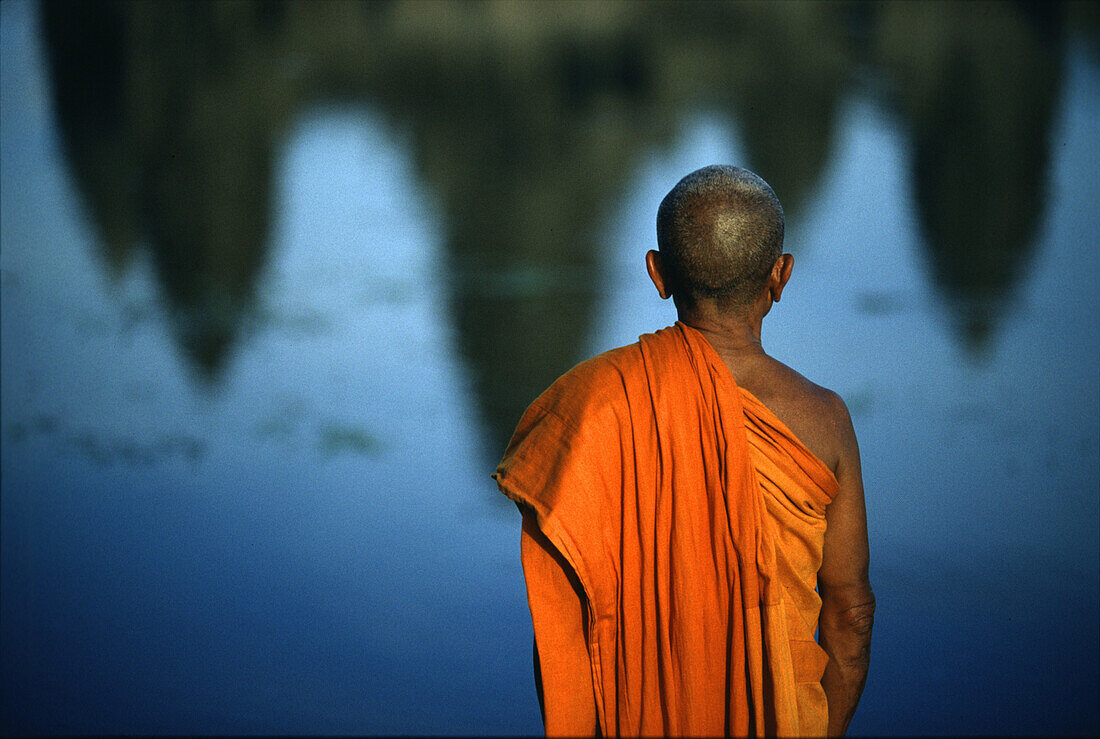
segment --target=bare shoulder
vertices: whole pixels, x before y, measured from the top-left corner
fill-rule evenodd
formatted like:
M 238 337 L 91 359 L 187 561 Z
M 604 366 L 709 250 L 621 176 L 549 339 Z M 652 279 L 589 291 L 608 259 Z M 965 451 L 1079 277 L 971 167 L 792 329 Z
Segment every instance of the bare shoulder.
M 849 418 L 849 412 L 841 396 L 834 391 L 811 381 L 793 369 L 777 360 L 773 360 L 780 369 L 787 382 L 791 384 L 793 389 L 823 420 L 838 421 Z
M 850 457 L 855 441 L 854 430 L 848 408 L 839 394 L 811 381 L 795 370 L 773 358 L 767 357 L 767 361 L 754 371 L 746 373 L 745 382 L 738 381 L 758 398 L 789 427 L 808 448 L 836 473 L 843 459 Z

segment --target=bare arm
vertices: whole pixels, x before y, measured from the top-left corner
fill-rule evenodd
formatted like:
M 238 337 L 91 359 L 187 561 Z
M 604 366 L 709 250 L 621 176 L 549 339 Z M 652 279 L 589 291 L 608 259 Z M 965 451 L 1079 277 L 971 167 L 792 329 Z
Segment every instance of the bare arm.
M 819 628 L 820 644 L 830 658 L 822 679 L 829 710 L 828 736 L 843 736 L 854 713 L 863 690 L 868 672 L 875 600 L 868 575 L 869 553 L 864 495 L 858 446 L 848 411 L 838 399 L 837 426 L 842 441 L 835 473 L 841 488 L 827 508 L 823 560 L 818 579 L 822 605 Z
M 522 532 L 521 555 L 535 635 L 535 680 L 547 736 L 591 736 L 597 733 L 597 719 L 590 662 L 585 634 L 585 601 L 582 589 L 571 568 L 536 525 L 533 512 L 524 511 Z

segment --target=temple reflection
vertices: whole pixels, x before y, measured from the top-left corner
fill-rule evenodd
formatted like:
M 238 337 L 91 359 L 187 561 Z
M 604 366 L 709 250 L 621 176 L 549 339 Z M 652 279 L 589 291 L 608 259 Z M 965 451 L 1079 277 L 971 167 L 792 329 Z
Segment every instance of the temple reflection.
M 1066 6 L 803 3 L 521 3 L 337 2 L 227 3 L 77 2 L 45 0 L 41 15 L 60 130 L 76 182 L 101 233 L 107 265 L 120 271 L 135 248 L 149 248 L 178 340 L 196 367 L 215 379 L 252 306 L 255 284 L 268 251 L 273 158 L 289 121 L 304 107 L 326 99 L 354 100 L 380 110 L 410 142 L 417 173 L 444 208 L 449 299 L 460 350 L 472 373 L 490 444 L 502 448 L 523 409 L 538 392 L 578 359 L 596 309 L 599 230 L 642 156 L 671 145 L 693 112 L 717 112 L 742 134 L 751 166 L 772 183 L 792 215 L 809 201 L 829 159 L 841 99 L 864 77 L 885 81 L 883 103 L 897 109 L 912 135 L 914 188 L 932 277 L 965 344 L 979 349 L 994 330 L 1026 263 L 1043 213 L 1051 120 L 1056 103 L 1067 20 Z
M 1050 157 L 1050 131 L 1061 78 L 1063 32 L 1054 3 L 1021 7 L 999 3 L 950 5 L 892 4 L 884 6 L 877 23 L 880 63 L 895 80 L 896 101 L 911 131 L 913 151 L 912 174 L 932 279 L 950 309 L 950 319 L 968 347 L 979 353 L 987 344 L 1033 251 L 1037 227 L 1043 214 Z
M 101 231 L 108 264 L 117 271 L 126 265 L 138 243 L 149 247 L 173 329 L 183 350 L 205 377 L 215 376 L 252 302 L 254 285 L 266 255 L 270 213 L 274 142 L 292 98 L 275 99 L 282 89 L 261 82 L 278 56 L 265 43 L 269 6 L 259 4 L 93 3 L 46 2 L 41 10 L 59 126 L 74 174 Z

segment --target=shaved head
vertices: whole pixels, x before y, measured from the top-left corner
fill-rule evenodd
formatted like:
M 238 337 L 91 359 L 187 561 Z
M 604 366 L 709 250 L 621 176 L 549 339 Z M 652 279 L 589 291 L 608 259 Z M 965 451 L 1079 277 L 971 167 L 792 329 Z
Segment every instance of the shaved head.
M 784 218 L 781 204 L 770 186 L 760 177 L 746 169 L 727 165 L 712 165 L 695 171 L 682 178 L 662 201 L 657 213 L 657 232 L 658 248 L 670 278 L 672 293 L 678 304 L 696 305 L 700 300 L 714 300 L 722 310 L 745 308 L 752 304 L 764 288 L 773 266 L 782 253 Z

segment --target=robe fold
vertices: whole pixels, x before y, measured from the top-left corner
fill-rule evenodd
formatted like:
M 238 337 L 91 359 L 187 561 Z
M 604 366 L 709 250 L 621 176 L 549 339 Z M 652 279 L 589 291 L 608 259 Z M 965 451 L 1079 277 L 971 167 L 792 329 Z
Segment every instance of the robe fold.
M 586 644 L 599 729 L 603 735 L 735 735 L 824 736 L 828 709 L 820 680 L 827 658 L 814 639 L 821 602 L 814 588 L 822 554 L 826 507 L 839 487 L 834 475 L 761 402 L 738 386 L 724 361 L 698 331 L 680 323 L 585 361 L 561 377 L 526 410 L 494 476 L 502 492 L 531 511 L 543 538 L 582 588 L 587 621 L 579 633 L 553 633 L 559 620 L 536 611 L 550 600 L 535 597 L 546 584 L 540 570 L 524 564 L 537 646 L 581 638 Z M 556 706 L 569 703 L 553 693 L 577 688 L 542 672 L 548 728 Z

